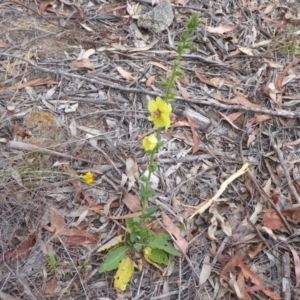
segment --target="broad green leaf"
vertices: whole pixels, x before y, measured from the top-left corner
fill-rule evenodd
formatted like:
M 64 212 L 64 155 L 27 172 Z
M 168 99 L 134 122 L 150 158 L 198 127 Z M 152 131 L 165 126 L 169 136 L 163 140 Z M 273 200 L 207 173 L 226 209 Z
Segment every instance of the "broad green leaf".
M 168 256 L 164 250 L 158 249 L 152 249 L 151 253 L 149 257 L 151 260 L 159 264 L 168 265 L 169 261 L 169 260 Z
M 146 247 L 143 251 L 145 259 L 148 261 L 148 259 L 149 259 L 154 262 L 159 264 L 168 265 L 169 261 L 168 256 L 164 250 L 158 249 L 153 249 L 150 247 Z
M 157 206 L 152 206 L 147 209 L 144 213 L 142 217 L 145 219 L 149 218 L 149 217 L 155 213 L 160 207 L 161 206 L 155 205 Z
M 157 248 L 158 249 L 164 250 L 166 252 L 175 256 L 180 256 L 180 252 L 175 249 L 173 245 L 168 241 L 172 238 L 167 234 L 164 234 L 163 233 L 153 236 L 151 236 L 148 241 L 148 246 L 152 247 L 153 249 Z
M 135 250 L 139 252 L 142 248 L 143 246 L 139 244 L 134 244 L 133 246 Z
M 133 262 L 130 257 L 126 256 L 119 264 L 119 265 L 118 269 L 114 277 L 114 286 L 117 290 L 119 292 L 124 292 L 126 289 L 128 283 L 129 283 L 132 276 L 134 272 L 134 266 Z
M 115 246 L 123 242 L 124 240 L 124 235 L 119 235 L 112 239 L 108 242 L 100 247 L 97 251 L 98 253 L 109 249 L 110 248 Z
M 123 260 L 126 256 L 126 252 L 131 248 L 128 246 L 122 246 L 115 249 L 108 253 L 108 254 L 105 258 L 104 262 L 101 265 L 98 271 L 100 274 L 106 271 L 110 271 L 118 268 L 118 266 L 121 260 Z

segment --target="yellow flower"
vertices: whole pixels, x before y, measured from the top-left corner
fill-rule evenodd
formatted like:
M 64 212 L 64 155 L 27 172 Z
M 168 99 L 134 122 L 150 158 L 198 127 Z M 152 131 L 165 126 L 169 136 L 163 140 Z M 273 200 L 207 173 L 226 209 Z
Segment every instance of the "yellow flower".
M 87 172 L 86 174 L 82 176 L 82 178 L 85 182 L 85 183 L 89 185 L 93 183 L 94 179 L 93 178 L 93 174 L 91 172 Z
M 152 134 L 148 136 L 143 139 L 143 146 L 146 152 L 147 151 L 152 151 L 156 146 L 158 142 L 158 141 L 155 135 L 153 134 Z
M 148 105 L 148 109 L 151 115 L 151 116 L 148 117 L 148 120 L 153 122 L 156 127 L 159 128 L 164 126 L 167 130 L 170 126 L 170 114 L 172 110 L 171 104 L 168 103 L 159 97 L 156 97 L 156 100 L 153 100 L 149 101 Z

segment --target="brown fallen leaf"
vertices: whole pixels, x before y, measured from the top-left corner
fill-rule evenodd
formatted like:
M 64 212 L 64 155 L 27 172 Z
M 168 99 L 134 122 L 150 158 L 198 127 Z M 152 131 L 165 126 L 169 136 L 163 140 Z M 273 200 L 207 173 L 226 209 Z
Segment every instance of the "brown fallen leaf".
M 88 244 L 97 244 L 99 240 L 99 237 L 95 235 L 89 235 L 91 236 L 84 235 L 86 236 L 79 236 L 75 235 L 73 236 L 62 236 L 61 239 L 66 246 L 74 246 Z
M 281 64 L 277 63 L 274 61 L 270 59 L 264 58 L 263 59 L 264 61 L 269 64 L 270 67 L 275 68 L 282 68 L 285 67 Z
M 128 208 L 131 212 L 135 213 L 140 211 L 141 209 L 141 203 L 138 196 L 136 195 L 131 194 L 127 192 L 127 190 L 123 187 L 120 188 L 123 194 L 123 198 L 122 200 L 124 203 Z
M 136 79 L 137 78 L 133 77 L 131 73 L 124 70 L 122 67 L 119 66 L 116 68 L 120 75 L 126 79 L 127 80 L 131 81 L 135 81 Z
M 221 116 L 235 128 L 239 130 L 244 131 L 241 129 L 232 122 L 234 121 L 230 121 L 232 120 L 224 114 L 220 112 L 218 112 Z
M 51 294 L 55 289 L 57 285 L 57 280 L 54 276 L 52 279 L 52 280 L 49 281 L 44 292 L 45 296 L 47 294 Z
M 224 267 L 219 276 L 223 276 L 229 272 L 234 273 L 236 269 L 236 267 L 240 267 L 240 268 L 245 279 L 250 279 L 252 283 L 259 286 L 263 285 L 261 280 L 259 276 L 252 272 L 248 266 L 241 260 L 240 255 L 237 254 L 232 257 Z M 275 292 L 273 292 L 263 287 L 262 292 L 270 298 L 274 300 L 279 300 L 282 298 Z
M 175 243 L 175 247 L 179 250 L 180 250 L 184 253 L 186 253 L 188 249 L 188 243 L 181 235 L 181 233 L 179 229 L 165 213 L 162 213 L 162 220 L 168 232 L 174 236 L 176 240 Z
M 50 226 L 43 226 L 43 228 L 49 231 L 54 235 L 60 236 L 58 238 L 68 246 L 71 246 L 87 244 L 95 244 L 99 241 L 99 236 L 91 234 L 78 228 L 68 228 L 64 218 L 58 210 L 54 206 L 50 206 Z
M 34 79 L 25 83 L 19 83 L 9 87 L 2 87 L 1 86 L 0 91 L 9 90 L 18 90 L 24 88 L 28 86 L 37 86 L 46 85 L 51 84 L 49 85 L 55 84 L 55 85 L 59 83 L 59 82 L 49 79 L 37 78 L 39 79 Z
M 199 285 L 201 285 L 203 284 L 209 279 L 211 272 L 212 267 L 210 263 L 210 257 L 208 253 L 206 253 L 203 260 L 203 264 L 202 268 L 200 272 L 199 279 Z
M 90 62 L 88 58 L 84 58 L 79 61 L 78 60 L 72 61 L 69 65 L 70 68 L 74 69 L 81 68 L 85 68 L 93 70 L 95 70 L 94 64 Z
M 300 59 L 296 59 L 293 61 L 285 67 L 282 73 L 276 78 L 275 83 L 275 88 L 280 91 L 281 91 L 282 83 L 284 78 L 290 69 L 295 66 L 299 63 Z
M 189 116 L 187 113 L 186 116 L 188 123 L 189 123 L 193 138 L 194 145 L 193 146 L 192 150 L 192 154 L 196 153 L 198 151 L 199 147 L 199 141 L 196 130 L 195 131 L 195 127 L 193 121 Z
M 292 183 L 296 190 L 298 194 L 299 196 L 300 194 L 300 187 L 298 183 L 294 180 L 293 179 Z
M 296 204 L 298 205 L 294 205 L 291 207 L 282 211 L 282 214 L 287 217 L 288 216 L 292 218 L 294 220 L 298 222 L 300 222 L 300 204 Z
M 255 139 L 257 135 L 260 131 L 260 130 L 259 126 L 258 128 L 254 129 L 251 134 L 250 134 L 248 139 L 247 142 L 247 146 L 248 148 Z
M 16 124 L 15 124 L 13 128 L 13 132 L 17 135 L 21 137 L 25 137 L 28 136 L 28 135 L 25 128 L 20 124 L 18 123 Z
M 19 258 L 24 258 L 28 256 L 30 254 L 31 250 L 32 244 L 36 237 L 36 232 L 34 232 L 30 235 L 14 249 L 8 251 L 3 254 L 3 256 L 1 256 L 0 261 L 3 259 L 3 260 Z
M 214 84 L 203 75 L 200 73 L 196 71 L 195 70 L 195 74 L 201 82 L 214 87 L 217 88 L 218 88 L 218 86 Z
M 298 254 L 294 248 L 290 245 L 288 245 L 288 246 L 291 251 L 293 255 L 295 268 L 296 282 L 296 286 L 294 287 L 298 287 L 300 284 L 300 260 Z
M 6 48 L 7 46 L 7 42 L 4 40 L 0 39 L 0 48 Z
M 261 106 L 250 102 L 245 96 L 241 95 L 236 95 L 234 98 L 230 99 L 230 103 L 232 104 L 236 104 L 241 105 L 246 107 L 257 108 L 262 108 Z
M 153 75 L 149 77 L 146 82 L 146 86 L 149 87 L 151 86 L 156 77 L 156 75 Z
M 81 192 L 81 193 L 84 199 L 89 205 L 89 207 L 90 209 L 97 206 L 89 196 L 83 189 Z
M 181 94 L 184 98 L 190 98 L 191 96 L 189 92 L 188 92 L 186 88 L 185 88 L 178 82 L 177 81 L 177 86 Z
M 135 183 L 135 182 L 139 177 L 138 166 L 136 161 L 136 157 L 133 155 L 128 155 L 126 158 L 126 176 L 127 176 L 129 181 L 133 184 Z
M 56 8 L 54 10 L 53 8 L 48 6 L 46 9 L 46 11 L 51 12 L 64 16 L 68 17 L 72 15 L 72 12 L 70 12 L 60 9 Z
M 236 276 L 232 274 L 230 274 L 231 277 L 229 281 L 229 284 L 234 292 L 237 298 L 237 299 L 242 300 L 252 300 L 252 299 L 245 289 L 245 279 L 243 275 L 244 274 L 239 274 L 236 279 Z
M 41 16 L 43 16 L 45 11 L 48 7 L 48 6 L 52 6 L 52 3 L 53 5 L 56 1 L 57 0 L 52 1 L 54 0 L 46 2 L 42 2 L 39 8 L 39 12 Z
M 256 114 L 255 112 L 254 117 L 253 117 L 247 121 L 247 122 L 245 126 L 247 128 L 248 128 L 254 125 L 255 124 L 261 123 L 272 118 L 272 116 L 271 115 L 261 114 Z
M 222 34 L 226 32 L 229 32 L 239 27 L 239 25 L 223 25 L 225 26 L 213 27 L 209 27 L 208 25 L 207 30 L 207 31 L 211 33 L 217 33 Z
M 228 119 L 232 122 L 233 122 L 245 113 L 245 111 L 239 111 L 235 112 L 227 116 Z
M 273 230 L 276 229 L 278 229 L 285 226 L 281 219 L 277 213 L 274 209 L 264 209 L 263 212 L 264 212 L 262 222 L 263 225 Z
M 272 200 L 274 204 L 277 204 L 279 201 L 279 196 L 281 193 L 280 189 L 275 189 L 272 194 L 271 197 Z

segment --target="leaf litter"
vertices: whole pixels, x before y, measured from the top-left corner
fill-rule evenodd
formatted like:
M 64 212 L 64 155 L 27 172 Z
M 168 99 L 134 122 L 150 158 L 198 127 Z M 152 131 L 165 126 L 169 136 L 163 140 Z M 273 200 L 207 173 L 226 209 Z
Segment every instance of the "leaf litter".
M 298 131 L 299 113 L 297 108 L 299 95 L 299 8 L 291 2 L 253 5 L 244 1 L 223 3 L 212 1 L 209 6 L 199 1 L 172 1 L 175 18 L 169 29 L 158 36 L 147 30 L 136 28 L 136 17 L 147 4 L 131 2 L 122 5 L 111 0 L 103 4 L 83 3 L 81 7 L 72 2 L 58 1 L 44 3 L 38 0 L 34 4 L 29 1 L 0 3 L 5 34 L 0 40 L 1 57 L 0 154 L 1 182 L 0 211 L 1 257 L 5 262 L 0 269 L 9 279 L 1 277 L 3 298 L 31 299 L 45 293 L 60 298 L 69 293 L 78 298 L 97 298 L 100 294 L 110 299 L 118 299 L 116 291 L 112 288 L 113 276 L 111 272 L 98 273 L 99 263 L 106 254 L 95 250 L 117 247 L 121 240 L 125 218 L 139 216 L 139 179 L 144 173 L 147 162 L 141 148 L 139 137 L 154 131 L 146 122 L 147 101 L 164 92 L 160 85 L 160 78 L 169 76 L 176 53 L 173 48 L 178 42 L 177 26 L 185 27 L 185 21 L 194 9 L 201 12 L 199 27 L 192 41 L 194 47 L 184 55 L 184 79 L 177 81 L 173 129 L 164 135 L 165 148 L 159 154 L 153 201 L 162 207 L 153 220 L 169 231 L 186 256 L 172 258 L 168 266 L 160 266 L 161 278 L 151 260 L 141 272 L 135 267 L 131 281 L 128 274 L 117 283 L 118 293 L 128 286 L 122 297 L 129 299 L 136 297 L 183 299 L 223 298 L 297 299 L 299 282 L 299 205 L 289 186 L 299 187 Z M 48 267 L 44 247 L 53 247 L 60 268 L 65 271 L 64 277 L 56 278 Z M 89 171 L 95 175 L 95 181 L 88 187 L 81 179 L 81 175 Z M 230 181 L 245 163 L 249 164 L 249 170 Z M 57 164 L 70 165 L 73 175 L 60 168 Z M 274 150 L 269 135 L 273 136 L 280 152 Z M 294 233 L 288 233 L 284 220 L 289 223 Z M 53 212 L 47 220 L 45 212 L 50 206 Z M 140 263 L 137 257 L 131 257 L 137 267 Z M 23 282 L 24 273 L 31 284 Z M 119 190 L 120 185 L 124 189 L 123 198 Z M 286 173 L 290 174 L 291 182 L 287 182 Z M 249 171 L 254 177 L 256 184 L 249 177 Z M 70 216 L 70 212 L 77 212 L 76 217 Z M 290 259 L 288 264 L 284 263 L 287 255 Z

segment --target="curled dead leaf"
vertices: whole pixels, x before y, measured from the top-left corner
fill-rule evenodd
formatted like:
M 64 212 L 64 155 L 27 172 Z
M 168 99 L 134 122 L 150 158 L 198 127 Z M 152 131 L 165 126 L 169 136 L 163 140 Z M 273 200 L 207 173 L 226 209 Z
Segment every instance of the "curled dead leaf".
M 91 70 L 95 70 L 94 64 L 89 61 L 89 59 L 85 58 L 81 59 L 83 60 L 77 61 L 79 60 L 72 61 L 69 65 L 69 67 L 73 69 L 86 68 Z
M 186 253 L 188 248 L 188 244 L 186 240 L 181 235 L 181 233 L 179 229 L 165 213 L 162 213 L 162 219 L 163 223 L 170 234 L 172 234 L 175 238 L 176 239 L 175 246 L 178 250 L 180 250 L 184 253 Z
M 137 78 L 133 77 L 131 73 L 124 70 L 122 67 L 119 66 L 116 68 L 120 75 L 126 79 L 127 80 L 131 81 L 135 81 L 136 79 Z

